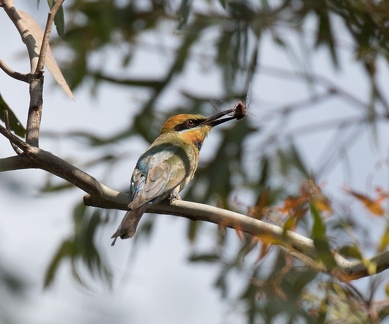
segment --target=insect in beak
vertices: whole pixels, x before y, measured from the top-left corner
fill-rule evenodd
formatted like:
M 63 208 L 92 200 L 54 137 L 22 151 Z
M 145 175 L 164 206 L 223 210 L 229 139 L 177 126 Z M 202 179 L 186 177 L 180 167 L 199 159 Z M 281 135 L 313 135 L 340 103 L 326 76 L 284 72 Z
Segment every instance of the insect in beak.
M 220 112 L 204 120 L 201 124 L 202 125 L 208 125 L 212 127 L 216 126 L 223 123 L 234 119 L 238 119 L 238 117 L 234 115 L 226 118 L 220 119 L 221 118 L 235 111 L 233 110 L 235 109 L 230 109 L 222 112 Z

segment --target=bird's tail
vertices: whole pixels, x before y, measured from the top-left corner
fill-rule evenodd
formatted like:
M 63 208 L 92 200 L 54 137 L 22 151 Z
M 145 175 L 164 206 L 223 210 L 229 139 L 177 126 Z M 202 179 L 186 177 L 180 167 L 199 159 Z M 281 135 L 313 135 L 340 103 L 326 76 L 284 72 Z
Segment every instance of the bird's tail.
M 125 215 L 120 225 L 116 231 L 112 236 L 113 242 L 111 243 L 112 247 L 115 243 L 117 238 L 120 237 L 121 239 L 125 239 L 133 237 L 136 231 L 137 226 L 142 216 L 146 209 L 146 205 L 142 207 L 137 209 L 131 210 L 128 211 Z

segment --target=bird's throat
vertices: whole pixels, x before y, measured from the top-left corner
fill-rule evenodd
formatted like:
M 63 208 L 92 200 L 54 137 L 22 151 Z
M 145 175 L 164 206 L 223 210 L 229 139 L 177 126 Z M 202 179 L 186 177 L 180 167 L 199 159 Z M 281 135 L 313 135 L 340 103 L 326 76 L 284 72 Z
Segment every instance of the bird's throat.
M 208 126 L 202 127 L 200 127 L 184 131 L 180 133 L 180 137 L 185 141 L 196 147 L 199 152 L 205 139 L 209 133 L 210 129 L 212 128 Z

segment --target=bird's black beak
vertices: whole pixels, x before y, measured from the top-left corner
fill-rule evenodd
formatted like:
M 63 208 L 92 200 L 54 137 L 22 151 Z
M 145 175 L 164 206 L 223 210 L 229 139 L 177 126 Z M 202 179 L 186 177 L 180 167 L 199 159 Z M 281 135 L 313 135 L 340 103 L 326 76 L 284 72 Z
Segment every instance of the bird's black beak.
M 210 117 L 205 119 L 201 124 L 202 125 L 208 125 L 212 127 L 216 126 L 223 123 L 231 120 L 236 119 L 236 116 L 231 116 L 226 118 L 220 119 L 226 115 L 234 112 L 234 109 L 230 109 L 216 114 Z

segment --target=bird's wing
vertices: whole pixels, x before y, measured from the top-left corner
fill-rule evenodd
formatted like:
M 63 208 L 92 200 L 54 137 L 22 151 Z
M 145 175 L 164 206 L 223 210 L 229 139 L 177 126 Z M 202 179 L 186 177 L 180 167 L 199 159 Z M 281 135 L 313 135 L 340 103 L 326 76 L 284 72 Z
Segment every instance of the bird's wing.
M 134 171 L 132 178 L 132 186 L 131 191 L 132 201 L 129 206 L 132 209 L 136 209 L 149 202 L 153 201 L 157 202 L 164 199 L 178 186 L 182 183 L 191 172 L 190 162 L 183 148 L 176 146 L 168 149 L 140 159 Z

